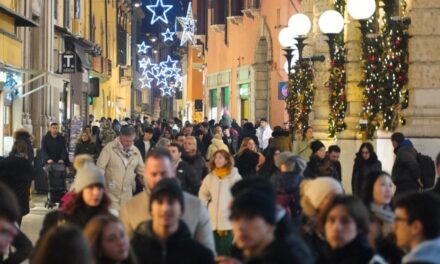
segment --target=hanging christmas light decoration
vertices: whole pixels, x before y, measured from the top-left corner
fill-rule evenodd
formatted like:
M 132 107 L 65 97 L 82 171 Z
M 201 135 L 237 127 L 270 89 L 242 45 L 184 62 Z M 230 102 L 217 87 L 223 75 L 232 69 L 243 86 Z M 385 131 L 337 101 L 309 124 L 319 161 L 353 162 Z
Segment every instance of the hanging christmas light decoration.
M 140 43 L 142 44 L 137 44 L 138 49 L 138 53 L 141 54 L 146 54 L 148 49 L 152 47 L 147 45 L 146 46 L 145 42 Z
M 192 9 L 192 5 L 190 1 L 189 3 L 186 16 L 187 17 L 178 17 L 176 18 L 180 25 L 182 26 L 183 30 L 181 38 L 181 42 L 180 45 L 182 46 L 188 42 L 189 40 L 194 46 L 196 43 L 195 35 L 196 29 L 196 21 L 193 17 Z
M 147 5 L 146 7 L 152 14 L 151 25 L 155 24 L 158 20 L 160 20 L 165 23 L 168 24 L 168 19 L 166 15 L 166 13 L 170 11 L 173 7 L 173 5 L 165 5 L 163 4 L 163 0 L 157 0 L 156 4 L 154 5 Z M 158 10 L 160 11 L 155 11 Z
M 176 33 L 169 30 L 171 29 L 167 28 L 167 30 L 163 33 L 160 34 L 164 37 L 164 42 L 169 41 L 173 41 L 174 39 L 173 37 L 175 34 Z

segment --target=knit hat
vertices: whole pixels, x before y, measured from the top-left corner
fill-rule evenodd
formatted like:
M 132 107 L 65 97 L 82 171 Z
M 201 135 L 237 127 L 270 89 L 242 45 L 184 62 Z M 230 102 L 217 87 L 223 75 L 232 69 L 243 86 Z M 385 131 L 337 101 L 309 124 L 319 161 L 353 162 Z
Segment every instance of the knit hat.
M 164 179 L 160 181 L 159 181 L 153 189 L 152 188 L 149 204 L 149 208 L 151 212 L 151 208 L 153 201 L 159 199 L 164 196 L 174 199 L 175 199 L 180 203 L 182 214 L 184 211 L 184 205 L 183 192 L 176 179 Z
M 326 198 L 328 194 L 332 193 L 339 194 L 343 194 L 344 191 L 340 183 L 336 180 L 332 178 L 328 177 L 322 177 L 312 180 L 307 180 L 303 182 L 304 186 L 301 187 L 304 188 L 304 193 L 303 191 L 304 196 L 308 197 L 311 203 L 316 210 L 325 198 Z
M 316 140 L 312 142 L 310 146 L 310 147 L 312 150 L 313 155 L 315 153 L 320 149 L 324 147 L 325 149 L 325 145 L 321 142 L 322 141 Z
M 274 197 L 271 197 L 262 192 L 255 190 L 250 189 L 241 193 L 234 199 L 232 205 L 230 219 L 237 219 L 243 216 L 249 218 L 260 217 L 264 219 L 267 223 L 274 225 L 276 224 L 276 202 Z
M 99 184 L 103 186 L 105 186 L 105 178 L 103 172 L 95 165 L 91 163 L 85 163 L 83 167 L 80 168 L 77 172 L 74 185 L 75 192 L 78 193 L 82 191 L 83 189 L 87 187 L 95 184 Z

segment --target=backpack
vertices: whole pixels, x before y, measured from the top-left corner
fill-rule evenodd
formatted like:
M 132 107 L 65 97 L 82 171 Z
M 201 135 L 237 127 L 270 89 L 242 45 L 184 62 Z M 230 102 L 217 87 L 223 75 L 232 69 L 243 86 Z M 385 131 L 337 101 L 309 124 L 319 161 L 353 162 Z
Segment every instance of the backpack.
M 429 156 L 418 153 L 417 155 L 417 159 L 420 167 L 421 175 L 421 179 L 423 186 L 424 189 L 427 189 L 433 187 L 435 182 L 436 172 L 434 161 Z

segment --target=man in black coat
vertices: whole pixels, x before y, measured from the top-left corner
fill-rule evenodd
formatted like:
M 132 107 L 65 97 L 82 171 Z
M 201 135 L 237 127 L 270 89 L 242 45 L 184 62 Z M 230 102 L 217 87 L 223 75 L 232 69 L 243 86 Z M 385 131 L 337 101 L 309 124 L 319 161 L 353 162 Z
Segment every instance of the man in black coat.
M 151 191 L 149 209 L 151 213 L 152 219 L 148 221 L 141 223 L 138 227 L 131 242 L 132 247 L 140 263 L 158 263 L 201 264 L 214 264 L 214 257 L 212 252 L 195 241 L 191 236 L 189 229 L 181 219 L 184 209 L 183 193 L 175 180 L 171 179 L 162 179 Z
M 204 122 L 203 122 L 200 127 L 200 131 L 202 131 L 203 135 L 202 141 L 204 149 L 202 150 L 200 150 L 203 156 L 205 156 L 206 153 L 208 148 L 211 143 L 213 137 L 212 136 L 210 132 L 210 126 L 208 123 Z
M 150 127 L 146 127 L 143 129 L 144 135 L 143 133 L 143 138 L 139 138 L 141 139 L 135 141 L 134 144 L 139 150 L 143 159 L 145 159 L 146 154 L 155 147 L 156 142 L 152 140 L 154 132 L 152 128 Z
M 197 141 L 195 137 L 190 136 L 186 138 L 184 146 L 184 151 L 185 151 L 182 157 L 182 161 L 183 160 L 189 164 L 193 169 L 195 171 L 195 175 L 197 179 L 201 181 L 208 173 L 208 170 L 206 162 L 203 156 L 201 156 L 197 146 Z
M 168 148 L 170 154 L 172 158 L 172 162 L 174 167 L 176 171 L 176 176 L 180 183 L 183 190 L 196 196 L 198 196 L 198 192 L 201 184 L 201 180 L 197 176 L 193 168 L 186 162 L 181 159 L 183 151 L 183 148 L 176 143 L 172 143 Z
M 418 189 L 422 187 L 421 180 L 421 173 L 420 166 L 417 159 L 417 152 L 410 141 L 404 137 L 403 133 L 394 133 L 391 137 L 391 139 L 396 157 L 392 170 L 392 174 L 391 174 L 393 182 L 396 186 L 396 191 L 395 196 L 408 192 L 420 190 Z
M 42 157 L 44 164 L 61 163 L 68 163 L 68 154 L 66 146 L 66 142 L 63 136 L 59 132 L 59 127 L 58 123 L 51 123 L 49 132 L 42 138 L 41 150 L 42 152 Z

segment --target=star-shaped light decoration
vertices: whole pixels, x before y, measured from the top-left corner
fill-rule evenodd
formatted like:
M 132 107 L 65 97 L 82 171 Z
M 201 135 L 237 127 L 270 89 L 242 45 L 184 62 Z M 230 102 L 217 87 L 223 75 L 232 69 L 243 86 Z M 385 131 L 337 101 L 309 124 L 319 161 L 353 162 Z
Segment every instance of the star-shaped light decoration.
M 173 88 L 172 88 L 167 85 L 165 85 L 161 87 L 160 90 L 162 91 L 163 95 L 164 96 L 168 96 L 166 95 L 170 96 L 175 92 Z
M 147 49 L 151 47 L 151 46 L 146 45 L 144 41 L 140 44 L 137 44 L 138 49 L 138 53 L 145 54 L 147 53 Z
M 146 87 L 147 88 L 151 89 L 151 84 L 154 79 L 149 77 L 147 74 L 143 75 L 143 77 L 138 80 L 141 82 L 141 89 Z
M 168 24 L 168 19 L 166 15 L 166 13 L 170 11 L 173 7 L 173 5 L 165 5 L 163 4 L 163 0 L 157 0 L 156 4 L 154 5 L 148 5 L 146 6 L 149 11 L 152 12 L 153 15 L 151 21 L 151 25 L 152 25 L 158 21 L 159 20 L 160 20 L 165 23 Z M 161 9 L 162 12 L 156 12 L 157 9 Z
M 143 58 L 141 58 L 143 59 L 139 61 L 139 68 L 143 69 L 144 71 L 144 72 L 149 70 L 152 67 L 150 66 L 154 66 L 153 62 L 152 64 L 150 58 L 147 59 Z
M 178 17 L 176 18 L 177 20 L 181 25 L 183 29 L 180 46 L 181 45 L 182 46 L 189 41 L 194 45 L 196 44 L 196 40 L 194 35 L 196 30 L 196 21 L 193 17 L 192 8 L 192 4 L 190 1 L 189 3 L 186 17 Z
M 169 30 L 171 29 L 167 28 L 167 30 L 163 33 L 160 34 L 164 37 L 164 42 L 169 41 L 173 41 L 174 39 L 173 37 L 175 34 L 176 33 Z

